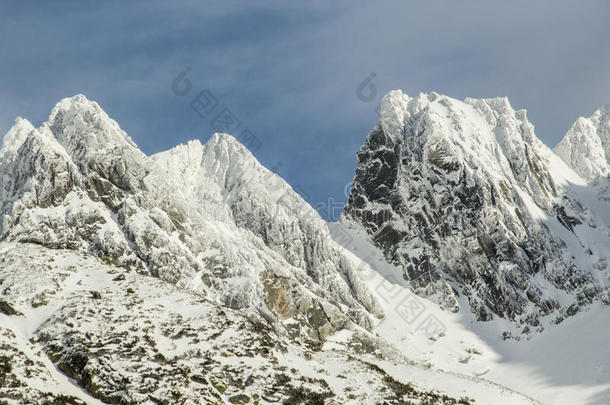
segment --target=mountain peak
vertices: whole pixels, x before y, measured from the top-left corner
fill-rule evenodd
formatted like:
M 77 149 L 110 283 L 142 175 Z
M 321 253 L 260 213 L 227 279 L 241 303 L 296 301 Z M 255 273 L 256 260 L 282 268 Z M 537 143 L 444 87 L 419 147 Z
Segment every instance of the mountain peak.
M 567 223 L 559 205 L 564 194 L 560 180 L 565 172 L 557 173 L 556 157 L 536 136 L 525 110 L 514 110 L 507 98 L 476 99 L 468 98 L 463 101 L 435 93 L 410 97 L 400 91 L 391 91 L 382 101 L 381 119 L 358 152 L 358 165 L 349 200 L 344 210 L 344 219 L 362 224 L 374 243 L 383 250 L 389 260 L 403 268 L 405 276 L 417 291 L 437 298 L 447 308 L 457 308 L 459 293 L 455 295 L 451 283 L 460 282 L 473 310 L 482 321 L 495 314 L 512 319 L 530 316 L 529 299 L 544 313 L 545 305 L 530 292 L 527 300 L 513 297 L 535 286 L 516 283 L 501 272 L 503 268 L 517 269 L 525 278 L 529 273 L 561 267 L 564 279 L 586 277 L 587 269 L 576 271 L 569 259 L 554 250 L 554 235 L 537 220 L 556 216 Z M 502 294 L 497 291 L 498 286 L 513 293 Z M 493 277 L 488 276 L 489 269 L 494 269 Z
M 557 145 L 554 149 L 555 153 L 579 174 L 588 181 L 592 181 L 610 174 L 610 102 L 599 108 L 589 117 L 579 117 L 572 125 L 564 137 Z
M 97 151 L 119 148 L 137 149 L 136 145 L 126 133 L 120 128 L 118 124 L 107 115 L 97 102 L 91 101 L 80 93 L 72 97 L 65 98 L 56 104 L 51 113 L 48 120 L 43 126 L 49 129 L 54 137 L 69 151 L 81 150 L 89 155 Z
M 229 134 L 225 133 L 220 133 L 216 132 L 212 136 L 206 144 L 207 145 L 221 145 L 226 148 L 235 148 L 233 149 L 238 150 L 243 154 L 252 155 L 250 151 L 238 140 L 233 136 Z
M 16 117 L 15 121 L 13 126 L 5 135 L 2 142 L 2 146 L 0 150 L 0 156 L 3 156 L 4 154 L 16 151 L 22 144 L 26 138 L 29 133 L 35 129 L 33 125 L 26 119 L 20 117 Z
M 501 117 L 521 121 L 528 124 L 526 110 L 514 110 L 507 97 L 502 97 L 482 99 L 468 98 L 462 101 L 451 97 L 434 92 L 426 93 L 421 93 L 416 97 L 411 97 L 399 90 L 393 90 L 386 94 L 381 103 L 381 115 L 380 124 L 385 133 L 396 139 L 400 139 L 401 132 L 409 123 L 422 115 L 426 115 L 425 122 L 431 124 L 447 133 L 463 132 L 462 124 L 470 121 L 480 126 L 478 116 L 483 115 L 489 125 L 496 126 Z M 464 139 L 460 135 L 458 139 Z
M 506 97 L 483 99 L 468 98 L 463 101 L 433 92 L 420 94 L 416 97 L 410 97 L 398 89 L 387 94 L 382 100 L 379 126 L 394 143 L 404 143 L 411 153 L 418 155 L 424 153 L 441 154 L 448 165 L 466 160 L 473 169 L 484 168 L 502 173 L 515 169 L 519 171 L 526 163 L 524 159 L 525 150 L 531 146 L 542 149 L 542 143 L 535 137 L 533 125 L 528 122 L 525 110 L 515 111 Z M 499 158 L 501 167 L 495 163 Z
M 610 101 L 609 101 L 605 104 L 604 104 L 594 112 L 593 116 L 600 116 L 598 117 L 604 116 L 608 116 L 610 113 Z M 610 119 L 610 117 L 606 117 L 606 119 Z
M 264 168 L 256 159 L 248 149 L 234 137 L 225 133 L 214 133 L 203 148 L 205 155 L 213 155 L 215 159 L 210 159 L 219 167 L 223 167 L 223 172 L 227 171 L 231 172 L 251 169 L 258 172 Z
M 82 94 L 78 94 L 71 97 L 64 98 L 55 105 L 50 114 L 48 120 L 49 123 L 55 123 L 64 119 L 64 117 L 68 117 L 81 116 L 87 114 L 103 114 L 106 118 L 107 116 L 97 102 L 87 99 L 87 97 Z
M 83 94 L 80 93 L 73 96 L 64 98 L 59 101 L 55 106 L 55 108 L 66 108 L 72 106 L 97 106 L 99 109 L 99 105 L 94 101 L 90 100 Z

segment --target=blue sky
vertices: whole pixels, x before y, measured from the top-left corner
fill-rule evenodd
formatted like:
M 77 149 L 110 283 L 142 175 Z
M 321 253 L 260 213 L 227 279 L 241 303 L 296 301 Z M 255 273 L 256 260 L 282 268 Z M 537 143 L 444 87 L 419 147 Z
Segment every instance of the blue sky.
M 0 2 L 0 132 L 6 133 L 16 116 L 24 116 L 37 125 L 45 121 L 53 105 L 62 98 L 80 93 L 98 102 L 148 155 L 197 137 L 205 142 L 214 132 L 210 124 L 217 113 L 227 107 L 241 123 L 234 136 L 247 128 L 262 142 L 255 154 L 264 165 L 274 169 L 314 205 L 332 198 L 340 203 L 356 166 L 355 153 L 376 121 L 375 105 L 386 91 L 398 88 L 412 95 L 433 90 L 456 98 L 508 96 L 514 108 L 526 108 L 541 140 L 553 146 L 578 116 L 587 115 L 610 100 L 610 1 L 405 1 L 243 1 L 177 1 L 89 2 Z M 188 104 L 201 90 L 208 90 L 218 101 L 218 108 L 202 119 Z M 356 97 L 357 86 L 372 73 L 377 94 L 368 103 Z M 192 89 L 187 96 L 176 96 L 172 90 L 172 80 L 187 69 Z

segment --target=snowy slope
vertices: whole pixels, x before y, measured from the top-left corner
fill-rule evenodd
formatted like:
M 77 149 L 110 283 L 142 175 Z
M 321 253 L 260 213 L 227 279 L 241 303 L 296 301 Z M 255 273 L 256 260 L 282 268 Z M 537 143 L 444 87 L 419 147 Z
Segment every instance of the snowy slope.
M 53 250 L 36 245 L 19 243 L 0 243 L 0 277 L 3 289 L 3 309 L 0 313 L 0 359 L 8 358 L 9 369 L 0 368 L 0 400 L 9 403 L 41 403 L 45 400 L 72 403 L 168 403 L 189 404 L 260 403 L 258 404 L 314 402 L 326 399 L 330 403 L 406 403 L 402 402 L 446 404 L 469 403 L 465 398 L 476 398 L 478 403 L 533 404 L 528 398 L 499 386 L 460 375 L 448 374 L 408 364 L 401 356 L 387 354 L 393 352 L 364 331 L 342 331 L 322 347 L 310 347 L 294 342 L 263 323 L 246 317 L 238 311 L 221 306 L 187 289 L 181 289 L 159 279 L 104 263 L 93 256 L 62 249 Z M 373 346 L 373 351 L 361 344 Z
M 417 368 L 424 367 L 444 376 L 448 374 L 487 382 L 510 392 L 519 392 L 537 403 L 557 405 L 586 404 L 607 404 L 610 399 L 610 352 L 607 345 L 607 338 L 610 333 L 610 312 L 605 304 L 595 304 L 557 325 L 549 325 L 544 332 L 519 340 L 502 338 L 505 332 L 515 334 L 519 330 L 509 320 L 498 318 L 488 322 L 479 322 L 473 314 L 467 311 L 455 313 L 441 309 L 435 302 L 415 294 L 407 281 L 400 276 L 401 268 L 388 264 L 381 249 L 374 246 L 369 235 L 362 230 L 346 227 L 341 223 L 328 224 L 332 233 L 352 255 L 352 260 L 360 264 L 358 268 L 361 276 L 383 305 L 385 316 L 378 320 L 373 331 L 393 345 Z M 428 383 L 439 386 L 444 378 L 438 377 Z M 427 380 L 420 373 L 417 381 L 425 387 Z M 441 385 L 448 392 L 454 392 L 449 385 Z M 402 375 L 410 375 L 407 367 L 403 367 Z

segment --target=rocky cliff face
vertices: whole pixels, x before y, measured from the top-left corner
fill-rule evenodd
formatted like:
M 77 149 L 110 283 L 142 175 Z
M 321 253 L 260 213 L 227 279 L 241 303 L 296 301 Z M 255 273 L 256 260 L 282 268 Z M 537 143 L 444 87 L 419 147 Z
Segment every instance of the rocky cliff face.
M 382 99 L 381 118 L 358 153 L 358 166 L 342 222 L 346 226 L 364 228 L 389 261 L 404 268 L 403 275 L 420 294 L 433 297 L 447 309 L 458 311 L 458 297 L 464 294 L 479 320 L 489 320 L 495 315 L 516 321 L 529 329 L 541 327 L 541 319 L 549 316 L 557 323 L 582 305 L 607 297 L 608 224 L 603 216 L 609 205 L 599 205 L 597 200 L 587 206 L 582 196 L 573 193 L 574 188 L 586 188 L 585 182 L 538 140 L 524 110 L 514 111 L 506 99 L 467 99 L 462 102 L 433 92 L 413 98 L 395 90 Z

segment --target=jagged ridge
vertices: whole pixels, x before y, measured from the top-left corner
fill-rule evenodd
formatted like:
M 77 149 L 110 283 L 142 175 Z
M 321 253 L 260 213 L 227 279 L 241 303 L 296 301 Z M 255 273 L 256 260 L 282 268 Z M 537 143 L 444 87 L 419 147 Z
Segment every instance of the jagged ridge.
M 569 192 L 571 185 L 584 186 L 585 182 L 538 140 L 524 110 L 514 111 L 506 99 L 467 99 L 463 102 L 434 93 L 411 97 L 395 90 L 384 97 L 381 107 L 381 118 L 358 153 L 358 164 L 349 201 L 345 208 L 343 222 L 347 226 L 363 227 L 392 263 L 399 264 L 415 289 L 424 295 L 434 297 L 445 307 L 457 311 L 457 296 L 464 293 L 479 320 L 490 320 L 494 314 L 529 325 L 523 330 L 542 329 L 540 318 L 551 314 L 554 322 L 560 322 L 564 317 L 597 298 L 607 299 L 607 288 L 608 224 Z M 599 241 L 592 244 L 592 232 Z
M 51 248 L 66 248 L 90 253 L 110 262 L 192 289 L 232 308 L 242 309 L 269 322 L 290 325 L 290 333 L 296 338 L 320 340 L 333 331 L 350 325 L 370 326 L 369 312 L 375 312 L 376 305 L 356 277 L 352 265 L 336 248 L 322 220 L 285 182 L 261 166 L 246 148 L 229 135 L 215 134 L 205 146 L 196 141 L 152 157 L 145 156 L 121 128 L 96 104 L 79 95 L 59 102 L 45 124 L 35 130 L 25 121 L 18 121 L 4 140 L 0 170 L 3 182 L 0 193 L 1 240 L 34 243 Z

